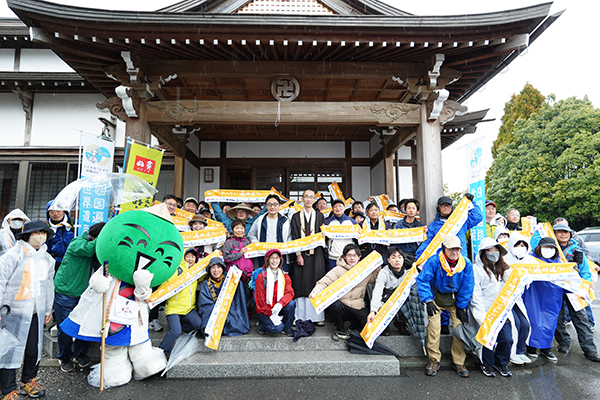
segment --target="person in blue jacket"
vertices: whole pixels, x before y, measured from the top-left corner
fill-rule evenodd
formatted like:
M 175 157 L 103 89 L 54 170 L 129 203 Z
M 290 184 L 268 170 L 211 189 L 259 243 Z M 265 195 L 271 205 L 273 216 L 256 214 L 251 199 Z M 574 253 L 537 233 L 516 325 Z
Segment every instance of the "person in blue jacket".
M 57 272 L 59 268 L 68 247 L 74 236 L 74 231 L 72 226 L 69 222 L 69 217 L 68 210 L 57 210 L 52 207 L 54 200 L 52 200 L 47 203 L 46 210 L 46 215 L 48 223 L 55 235 L 47 242 L 47 251 L 55 260 L 55 272 Z
M 426 368 L 426 375 L 435 376 L 439 368 L 441 356 L 439 348 L 441 331 L 440 316 L 440 309 L 449 311 L 454 328 L 468 320 L 466 311 L 473 293 L 474 285 L 474 276 L 472 262 L 461 254 L 462 246 L 460 239 L 453 235 L 447 235 L 443 240 L 441 249 L 427 260 L 418 276 L 416 281 L 418 293 L 421 300 L 425 304 L 429 318 L 429 324 L 427 330 L 427 350 L 430 361 Z M 454 336 L 451 351 L 453 361 L 452 366 L 460 377 L 467 378 L 469 374 L 465 364 L 466 355 L 462 341 Z
M 433 222 L 429 223 L 427 234 L 427 239 L 420 245 L 415 254 L 415 258 L 417 260 L 453 212 L 453 202 L 449 197 L 443 196 L 438 199 L 437 204 L 437 214 Z M 479 207 L 473 203 L 473 208 L 468 211 L 468 218 L 456 236 L 460 239 L 462 248 L 461 252 L 464 257 L 468 257 L 468 251 L 466 233 L 472 228 L 481 222 L 483 219 L 482 213 Z M 474 198 L 473 194 L 468 193 L 464 195 L 472 202 Z
M 240 219 L 246 222 L 245 233 L 247 237 L 253 223 L 257 217 L 265 213 L 267 209 L 265 205 L 258 215 L 254 210 L 243 203 L 231 208 L 224 213 L 218 202 L 210 202 L 214 212 L 214 216 L 216 220 L 224 224 L 229 233 L 232 234 L 231 223 L 236 219 Z

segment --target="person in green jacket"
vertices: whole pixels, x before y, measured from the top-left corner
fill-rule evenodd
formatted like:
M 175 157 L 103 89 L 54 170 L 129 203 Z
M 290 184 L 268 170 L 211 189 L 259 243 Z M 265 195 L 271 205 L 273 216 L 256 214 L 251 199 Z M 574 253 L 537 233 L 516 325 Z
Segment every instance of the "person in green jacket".
M 58 356 L 62 372 L 72 372 L 75 368 L 73 358 L 80 368 L 84 368 L 92 364 L 86 353 L 90 342 L 88 342 L 73 338 L 62 332 L 60 325 L 77 305 L 82 294 L 86 290 L 91 274 L 101 265 L 96 257 L 96 240 L 105 223 L 101 222 L 93 225 L 85 232 L 71 241 L 67 249 L 60 268 L 55 277 L 54 283 L 55 291 L 54 306 L 57 329 L 58 349 Z

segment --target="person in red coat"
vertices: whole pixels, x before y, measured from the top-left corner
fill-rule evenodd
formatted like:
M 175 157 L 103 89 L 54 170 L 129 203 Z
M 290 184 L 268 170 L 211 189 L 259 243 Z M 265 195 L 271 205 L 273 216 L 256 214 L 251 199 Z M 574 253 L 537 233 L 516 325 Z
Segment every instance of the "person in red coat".
M 271 249 L 266 253 L 265 260 L 265 264 L 262 271 L 257 277 L 255 284 L 255 295 L 256 309 L 259 320 L 259 334 L 263 335 L 268 331 L 274 333 L 280 333 L 290 336 L 294 336 L 292 326 L 294 320 L 296 304 L 293 299 L 295 295 L 292 285 L 291 279 L 287 273 L 282 270 L 283 261 L 281 253 L 278 249 Z

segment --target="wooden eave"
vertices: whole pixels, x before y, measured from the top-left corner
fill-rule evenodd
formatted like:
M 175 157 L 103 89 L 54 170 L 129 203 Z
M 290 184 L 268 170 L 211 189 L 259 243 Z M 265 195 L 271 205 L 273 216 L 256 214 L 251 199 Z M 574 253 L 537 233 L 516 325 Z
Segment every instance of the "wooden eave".
M 489 122 L 495 119 L 485 119 L 486 116 L 489 109 L 485 109 L 479 111 L 467 113 L 461 116 L 457 116 L 452 120 L 443 125 L 441 129 L 441 134 L 442 150 L 462 138 L 466 134 L 470 134 L 475 133 L 478 124 L 482 122 Z

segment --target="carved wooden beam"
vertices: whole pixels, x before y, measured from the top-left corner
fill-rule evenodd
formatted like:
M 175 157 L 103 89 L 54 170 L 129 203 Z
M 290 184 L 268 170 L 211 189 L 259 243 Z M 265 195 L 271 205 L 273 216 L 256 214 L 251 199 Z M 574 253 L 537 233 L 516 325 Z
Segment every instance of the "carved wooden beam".
M 393 126 L 420 125 L 420 105 L 386 102 L 281 102 L 278 109 L 278 103 L 274 101 L 189 101 L 169 101 L 147 102 L 147 122 L 154 124 L 186 125 L 203 123 L 220 124 L 274 124 L 278 118 L 280 125 L 314 125 L 316 121 L 320 124 Z
M 101 110 L 108 109 L 111 114 L 119 119 L 124 122 L 128 120 L 127 114 L 123 106 L 121 98 L 117 97 L 110 97 L 104 101 L 96 104 L 96 109 Z
M 150 124 L 150 128 L 152 135 L 156 137 L 161 143 L 166 144 L 173 153 L 178 157 L 186 157 L 186 146 L 185 142 L 180 140 L 172 131 L 169 126 L 160 125 L 156 125 Z

